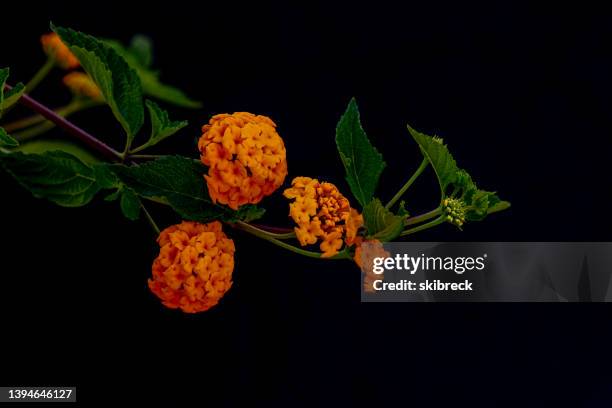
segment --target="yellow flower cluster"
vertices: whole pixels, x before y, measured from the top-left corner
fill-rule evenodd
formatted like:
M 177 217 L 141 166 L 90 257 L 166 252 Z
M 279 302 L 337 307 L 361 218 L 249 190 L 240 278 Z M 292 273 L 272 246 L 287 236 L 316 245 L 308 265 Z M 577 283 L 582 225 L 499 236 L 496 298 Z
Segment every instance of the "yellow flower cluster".
M 363 218 L 356 210 L 351 208 L 348 200 L 338 190 L 336 186 L 331 183 L 321 183 L 316 179 L 305 177 L 296 177 L 292 182 L 292 187 L 284 190 L 284 197 L 296 200 L 290 204 L 290 216 L 298 225 L 295 229 L 296 236 L 302 246 L 314 244 L 321 239 L 320 248 L 323 253 L 321 257 L 331 257 L 338 253 L 344 242 L 349 246 L 353 244 L 357 236 L 358 229 L 363 225 Z
M 80 65 L 79 61 L 69 49 L 61 40 L 59 36 L 55 33 L 49 33 L 41 36 L 41 43 L 44 51 L 47 56 L 54 59 L 57 65 L 64 69 L 72 69 L 76 68 Z
M 233 241 L 223 233 L 221 223 L 217 221 L 206 224 L 185 221 L 180 224 L 171 226 L 162 231 L 157 240 L 160 246 L 160 252 L 152 267 L 152 278 L 148 282 L 148 286 L 155 295 L 161 299 L 164 305 L 170 308 L 180 308 L 183 312 L 190 313 L 205 311 L 217 304 L 221 298 L 232 286 L 232 275 L 234 267 L 234 257 L 235 247 Z
M 287 174 L 286 150 L 283 141 L 276 131 L 276 124 L 269 117 L 243 112 L 239 112 L 232 114 L 221 114 L 213 116 L 207 125 L 202 128 L 203 133 L 198 144 L 201 155 L 201 161 L 210 168 L 205 176 L 211 200 L 227 205 L 236 211 L 239 206 L 249 203 L 254 204 L 260 202 L 264 196 L 268 196 L 281 186 Z
M 356 243 L 356 247 L 354 256 L 354 260 L 363 272 L 363 285 L 364 291 L 369 293 L 374 292 L 373 284 L 375 280 L 383 280 L 384 276 L 383 274 L 378 275 L 373 272 L 374 264 L 374 259 L 380 257 L 385 258 L 390 257 L 390 253 L 385 250 L 381 242 L 377 240 L 372 240 L 364 241 L 360 238 L 357 238 Z
M 64 76 L 63 82 L 75 96 L 86 97 L 95 100 L 102 100 L 103 98 L 100 90 L 91 78 L 90 76 L 82 72 L 78 72 L 74 71 Z

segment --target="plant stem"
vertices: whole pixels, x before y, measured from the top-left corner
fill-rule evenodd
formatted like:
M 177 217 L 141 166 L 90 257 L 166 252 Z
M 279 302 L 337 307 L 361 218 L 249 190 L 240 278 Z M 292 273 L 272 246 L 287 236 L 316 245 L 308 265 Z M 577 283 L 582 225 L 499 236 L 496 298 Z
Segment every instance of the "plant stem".
M 130 154 L 130 156 L 129 157 L 133 159 L 152 160 L 164 157 L 164 155 L 143 154 L 135 154 L 137 155 Z
M 420 165 L 414 173 L 410 178 L 404 185 L 386 205 L 385 208 L 388 209 L 392 207 L 403 195 L 425 169 L 429 163 L 429 162 L 425 157 Z
M 24 94 L 19 100 L 19 103 L 33 110 L 52 122 L 86 144 L 106 157 L 114 161 L 121 158 L 121 154 L 106 144 L 84 130 L 75 125 L 71 122 L 60 116 L 28 95 Z M 12 89 L 12 87 L 5 84 L 5 88 Z
M 238 222 L 247 228 L 272 238 L 279 239 L 288 239 L 295 238 L 295 233 L 291 230 L 284 228 L 280 228 L 271 226 L 261 225 L 254 225 L 246 223 L 242 221 L 239 221 L 235 224 L 230 224 L 235 227 Z M 167 206 L 170 205 L 165 199 L 161 198 L 152 197 L 148 197 L 142 196 L 142 198 L 154 203 Z M 274 233 L 270 231 L 278 230 L 283 232 Z
M 268 241 L 276 245 L 293 252 L 298 254 L 317 259 L 321 257 L 320 253 L 304 250 L 301 249 L 277 239 L 272 237 L 267 234 L 261 233 L 261 230 L 254 228 L 248 224 L 240 222 L 236 222 L 238 223 L 233 224 L 235 228 L 242 230 L 253 235 L 257 237 Z
M 34 138 L 47 132 L 55 127 L 55 123 L 45 120 L 44 122 L 36 126 L 31 127 L 22 131 L 14 133 L 13 136 L 16 140 L 22 143 Z
M 417 216 L 411 217 L 406 218 L 405 223 L 406 226 L 416 224 L 427 220 L 433 218 L 438 215 L 442 214 L 442 209 L 439 207 L 435 209 Z
M 238 229 L 242 230 L 257 237 L 268 241 L 278 246 L 298 254 L 312 258 L 323 259 L 343 259 L 348 257 L 347 252 L 341 252 L 334 256 L 329 258 L 321 258 L 321 253 L 301 249 L 292 245 L 286 243 L 269 235 L 270 234 L 252 226 L 250 224 L 239 221 L 230 225 Z
M 264 230 L 268 232 L 272 232 L 281 234 L 293 232 L 295 230 L 292 228 L 278 227 L 274 226 L 270 226 L 259 224 L 250 224 L 256 227 Z
M 45 118 L 40 115 L 34 115 L 29 117 L 17 120 L 13 122 L 7 124 L 3 126 L 7 132 L 11 133 L 24 128 L 33 126 L 45 121 Z M 61 107 L 63 108 L 55 109 L 56 113 L 61 114 L 61 109 L 66 107 Z
M 55 62 L 53 58 L 49 57 L 46 61 L 44 65 L 40 68 L 28 82 L 25 86 L 25 92 L 29 94 L 33 91 L 48 74 L 54 66 Z
M 66 117 L 72 114 L 93 107 L 98 106 L 102 103 L 100 102 L 89 99 L 83 99 L 75 98 L 68 104 L 54 110 L 57 114 L 63 117 Z M 14 121 L 3 126 L 6 131 L 10 133 L 18 130 L 36 125 L 47 120 L 42 115 L 34 115 L 32 116 Z
M 128 140 L 122 153 L 119 154 L 121 163 L 125 163 L 127 160 L 130 153 L 129 149 L 130 149 L 131 142 Z
M 424 230 L 438 225 L 444 222 L 444 218 L 445 217 L 441 216 L 429 222 L 404 231 L 399 235 L 401 236 L 405 236 Z
M 156 223 L 150 214 L 147 210 L 145 206 L 141 203 L 141 208 L 146 218 L 156 234 L 156 235 L 160 236 L 160 230 Z
M 246 223 L 242 221 L 237 221 L 237 224 L 240 224 L 257 232 L 260 234 L 266 235 L 269 237 L 278 239 L 282 240 L 295 238 L 295 234 L 292 230 L 292 232 L 282 233 L 275 233 L 268 231 L 265 230 L 254 225 Z

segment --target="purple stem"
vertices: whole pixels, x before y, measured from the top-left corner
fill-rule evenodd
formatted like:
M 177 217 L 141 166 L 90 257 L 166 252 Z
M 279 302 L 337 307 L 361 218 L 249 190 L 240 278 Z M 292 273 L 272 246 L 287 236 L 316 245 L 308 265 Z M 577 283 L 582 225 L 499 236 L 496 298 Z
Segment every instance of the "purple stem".
M 57 114 L 52 110 L 43 105 L 29 96 L 25 94 L 19 99 L 19 103 L 31 109 L 55 124 L 90 147 L 96 150 L 108 158 L 115 161 L 121 158 L 121 154 L 89 133 Z M 5 87 L 8 91 L 13 88 L 5 83 Z
M 287 233 L 292 232 L 295 230 L 292 228 L 278 227 L 259 224 L 250 224 L 253 225 L 253 226 L 269 232 L 278 233 Z

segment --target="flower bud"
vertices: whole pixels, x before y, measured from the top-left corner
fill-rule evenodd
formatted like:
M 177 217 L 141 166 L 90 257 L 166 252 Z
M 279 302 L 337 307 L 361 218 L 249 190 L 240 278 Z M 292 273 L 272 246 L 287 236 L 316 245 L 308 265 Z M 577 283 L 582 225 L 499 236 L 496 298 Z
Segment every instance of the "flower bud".
M 72 69 L 76 68 L 80 65 L 79 61 L 69 49 L 61 40 L 57 34 L 52 32 L 41 36 L 41 42 L 43 50 L 48 57 L 53 58 L 56 64 L 63 69 Z
M 442 202 L 442 210 L 446 215 L 445 220 L 450 223 L 459 227 L 463 225 L 465 221 L 465 206 L 463 201 L 453 198 L 445 198 Z
M 75 96 L 89 98 L 93 100 L 103 100 L 103 97 L 99 88 L 89 76 L 82 72 L 72 72 L 64 76 L 63 82 Z

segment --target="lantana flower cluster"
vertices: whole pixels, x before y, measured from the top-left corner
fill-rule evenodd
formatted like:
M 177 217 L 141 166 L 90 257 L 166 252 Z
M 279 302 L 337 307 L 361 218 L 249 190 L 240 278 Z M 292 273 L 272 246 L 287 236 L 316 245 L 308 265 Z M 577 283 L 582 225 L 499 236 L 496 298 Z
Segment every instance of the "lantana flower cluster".
M 357 232 L 363 223 L 363 219 L 359 212 L 351 208 L 348 199 L 341 194 L 335 185 L 325 182 L 321 183 L 316 179 L 305 177 L 296 177 L 292 183 L 292 187 L 284 191 L 284 197 L 295 200 L 290 204 L 290 216 L 298 225 L 295 229 L 296 236 L 302 246 L 311 245 L 319 241 L 323 257 L 331 257 L 337 254 L 345 242 L 349 246 L 353 244 L 357 236 Z
M 170 308 L 180 308 L 183 312 L 192 313 L 204 311 L 216 305 L 224 294 L 231 288 L 235 249 L 234 242 L 223 233 L 221 223 L 217 221 L 206 224 L 183 221 L 182 223 L 168 227 L 162 231 L 157 240 L 160 246 L 160 253 L 153 263 L 152 276 L 148 283 L 149 287 L 153 293 L 161 299 L 164 305 Z
M 390 257 L 390 253 L 384 249 L 383 244 L 377 240 L 365 240 L 360 237 L 356 238 L 356 247 L 353 259 L 360 268 L 363 274 L 363 285 L 364 291 L 369 293 L 374 292 L 373 284 L 375 280 L 384 280 L 384 275 L 382 274 L 378 275 L 374 273 L 374 258 L 386 258 Z
M 286 150 L 283 141 L 276 131 L 276 125 L 269 117 L 243 112 L 237 112 L 233 114 L 221 114 L 213 116 L 208 123 L 202 127 L 203 134 L 198 143 L 202 161 L 209 169 L 205 177 L 211 199 L 215 202 L 227 205 L 236 211 L 240 205 L 259 203 L 264 196 L 268 196 L 281 186 L 287 174 Z

